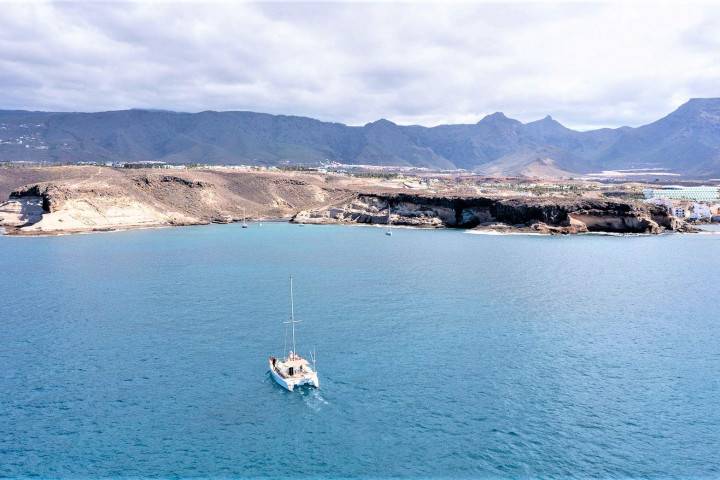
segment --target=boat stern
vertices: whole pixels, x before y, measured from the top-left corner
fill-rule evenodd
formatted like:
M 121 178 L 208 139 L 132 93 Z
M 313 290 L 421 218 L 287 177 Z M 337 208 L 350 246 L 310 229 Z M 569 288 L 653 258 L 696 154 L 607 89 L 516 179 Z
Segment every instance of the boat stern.
M 316 372 L 315 371 L 310 379 L 310 383 L 309 384 L 316 388 L 320 388 L 319 380 L 318 376 Z
M 306 370 L 299 375 L 297 371 L 295 375 L 284 375 L 279 371 L 279 367 L 283 369 L 287 362 L 282 362 L 271 355 L 268 360 L 269 369 L 272 377 L 281 386 L 289 391 L 293 391 L 297 387 L 307 385 L 317 388 L 319 388 L 319 380 L 317 372 L 307 366 L 307 362 L 305 362 Z

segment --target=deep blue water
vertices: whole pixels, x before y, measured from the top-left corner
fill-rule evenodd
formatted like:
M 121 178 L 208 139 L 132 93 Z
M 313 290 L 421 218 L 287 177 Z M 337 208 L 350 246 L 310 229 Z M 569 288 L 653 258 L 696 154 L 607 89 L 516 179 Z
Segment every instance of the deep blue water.
M 49 238 L 0 238 L 0 476 L 85 477 L 204 476 L 339 477 L 720 477 L 720 236 L 597 237 L 481 236 L 455 231 L 396 230 L 392 238 L 375 228 L 267 224 L 242 230 L 238 225 L 180 228 Z M 288 317 L 288 274 L 294 274 L 301 353 L 316 347 L 322 389 L 288 393 L 273 383 L 267 372 L 267 355 L 282 353 L 284 320 Z

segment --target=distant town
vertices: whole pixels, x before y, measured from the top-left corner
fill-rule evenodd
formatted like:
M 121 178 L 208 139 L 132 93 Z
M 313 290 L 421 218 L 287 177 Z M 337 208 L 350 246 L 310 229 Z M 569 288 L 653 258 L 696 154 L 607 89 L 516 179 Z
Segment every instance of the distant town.
M 698 221 L 705 221 L 720 222 L 720 188 L 716 186 L 684 186 L 674 185 L 661 188 L 647 188 L 642 191 L 647 202 L 663 206 L 675 217 Z

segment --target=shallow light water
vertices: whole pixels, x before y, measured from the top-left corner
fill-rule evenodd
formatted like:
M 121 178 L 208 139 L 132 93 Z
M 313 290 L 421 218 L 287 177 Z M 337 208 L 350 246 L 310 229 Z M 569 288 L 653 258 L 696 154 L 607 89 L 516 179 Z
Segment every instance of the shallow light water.
M 713 223 L 711 224 L 705 224 L 697 225 L 697 228 L 703 232 L 710 232 L 714 234 L 720 234 L 720 223 Z
M 471 235 L 458 231 L 395 230 L 391 238 L 378 228 L 266 224 L 243 229 L 238 225 L 179 228 L 50 238 L 0 238 L 0 476 L 82 477 L 217 476 L 326 477 L 720 477 L 720 329 L 717 312 L 720 272 L 719 238 L 712 235 L 530 237 Z M 316 348 L 322 389 L 286 393 L 267 374 L 267 355 L 283 353 L 283 321 L 288 317 L 288 274 L 294 274 L 301 354 Z

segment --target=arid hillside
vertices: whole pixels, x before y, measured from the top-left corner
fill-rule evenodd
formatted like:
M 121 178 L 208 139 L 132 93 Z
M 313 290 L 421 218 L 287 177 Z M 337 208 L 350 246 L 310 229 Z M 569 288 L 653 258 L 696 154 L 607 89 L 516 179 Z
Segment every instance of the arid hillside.
M 0 202 L 0 225 L 8 234 L 23 235 L 74 233 L 163 226 L 237 222 L 243 219 L 286 219 L 301 223 L 345 223 L 386 224 L 388 220 L 395 225 L 525 231 L 559 234 L 592 232 L 655 233 L 693 230 L 684 221 L 671 217 L 665 209 L 629 199 L 603 198 L 597 191 L 557 193 L 541 196 L 519 191 L 514 194 L 472 191 L 452 182 L 430 186 L 403 179 L 396 179 L 313 173 L 224 168 L 179 170 L 169 169 L 119 169 L 103 167 L 48 167 L 44 168 L 0 168 L 0 195 L 8 200 Z
M 320 207 L 341 200 L 348 195 L 351 182 L 337 177 L 288 172 L 239 172 L 231 169 L 174 171 L 160 170 L 128 170 L 97 167 L 52 167 L 32 169 L 12 168 L 0 170 L 0 197 L 9 201 L 0 204 L 0 221 L 10 232 L 19 234 L 64 233 L 171 225 L 187 225 L 239 221 L 245 216 L 249 219 L 264 218 L 288 218 L 303 209 Z
M 401 125 L 382 119 L 359 126 L 325 122 L 305 117 L 233 111 L 188 113 L 150 110 L 129 110 L 91 113 L 0 111 L 0 161 L 24 161 L 53 163 L 162 161 L 173 164 L 246 165 L 320 165 L 329 161 L 345 164 L 425 167 L 432 169 L 464 169 L 491 176 L 517 176 L 570 177 L 609 170 L 643 169 L 672 172 L 690 178 L 717 178 L 720 174 L 720 98 L 697 98 L 689 101 L 665 117 L 644 126 L 578 131 L 568 128 L 549 116 L 526 124 L 497 111 L 475 123 L 428 126 Z

